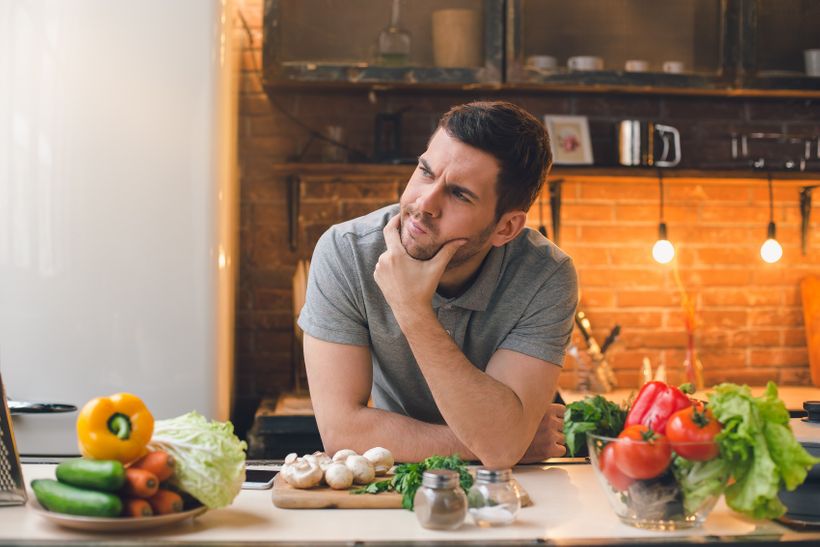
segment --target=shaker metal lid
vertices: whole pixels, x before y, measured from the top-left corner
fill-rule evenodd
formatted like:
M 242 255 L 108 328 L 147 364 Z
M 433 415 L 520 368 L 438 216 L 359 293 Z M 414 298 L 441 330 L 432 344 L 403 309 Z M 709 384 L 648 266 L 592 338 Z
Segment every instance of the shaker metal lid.
M 423 486 L 435 489 L 454 488 L 459 485 L 459 475 L 455 470 L 435 469 L 434 470 L 424 471 L 422 483 Z
M 512 469 L 492 469 L 481 467 L 476 472 L 476 479 L 480 481 L 484 481 L 493 483 L 509 481 L 512 477 Z

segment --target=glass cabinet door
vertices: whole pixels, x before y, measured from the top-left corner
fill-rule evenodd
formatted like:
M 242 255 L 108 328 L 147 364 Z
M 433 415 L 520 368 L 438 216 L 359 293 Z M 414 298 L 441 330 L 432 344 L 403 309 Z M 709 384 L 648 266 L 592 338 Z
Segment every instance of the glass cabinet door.
M 726 0 L 511 0 L 508 5 L 507 74 L 509 82 L 556 82 L 650 84 L 678 86 L 714 85 L 729 78 L 724 70 L 726 51 L 724 47 L 728 22 Z
M 745 0 L 744 28 L 748 37 L 744 42 L 743 56 L 744 84 L 751 87 L 796 88 L 820 89 L 820 0 Z
M 289 81 L 445 83 L 501 82 L 503 55 L 503 0 L 266 0 L 263 62 L 269 82 Z

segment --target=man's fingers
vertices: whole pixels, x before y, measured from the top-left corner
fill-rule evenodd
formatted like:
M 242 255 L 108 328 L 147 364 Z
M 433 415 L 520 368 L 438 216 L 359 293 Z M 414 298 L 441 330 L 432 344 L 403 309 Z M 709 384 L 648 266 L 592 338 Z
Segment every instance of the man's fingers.
M 384 238 L 388 249 L 392 249 L 401 245 L 401 239 L 399 230 L 400 224 L 400 212 L 390 219 L 383 229 Z
M 566 406 L 558 403 L 550 403 L 548 413 L 552 413 L 554 415 L 563 419 L 566 410 Z

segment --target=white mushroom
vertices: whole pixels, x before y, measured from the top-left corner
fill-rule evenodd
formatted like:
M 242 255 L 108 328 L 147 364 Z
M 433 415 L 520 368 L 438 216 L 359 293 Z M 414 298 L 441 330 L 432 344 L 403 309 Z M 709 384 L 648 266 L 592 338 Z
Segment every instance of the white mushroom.
M 323 477 L 323 471 L 316 462 L 301 458 L 297 458 L 289 462 L 282 466 L 281 472 L 288 484 L 296 488 L 310 488 L 319 484 Z
M 353 473 L 344 463 L 336 462 L 328 466 L 324 474 L 325 482 L 333 489 L 340 489 L 338 490 L 349 488 L 353 482 Z
M 355 451 L 351 449 L 341 449 L 335 453 L 332 459 L 335 462 L 343 463 L 346 461 L 347 457 L 353 455 L 358 455 Z
M 375 476 L 375 471 L 370 461 L 362 456 L 356 455 L 350 455 L 345 461 L 345 465 L 352 471 L 354 483 L 362 484 L 366 484 L 372 481 Z
M 303 456 L 307 460 L 313 462 L 317 465 L 324 471 L 326 470 L 329 465 L 334 462 L 329 455 L 324 452 L 318 451 L 311 454 Z
M 370 462 L 374 468 L 376 475 L 386 475 L 394 463 L 394 457 L 389 450 L 381 447 L 375 447 L 366 451 L 362 456 Z

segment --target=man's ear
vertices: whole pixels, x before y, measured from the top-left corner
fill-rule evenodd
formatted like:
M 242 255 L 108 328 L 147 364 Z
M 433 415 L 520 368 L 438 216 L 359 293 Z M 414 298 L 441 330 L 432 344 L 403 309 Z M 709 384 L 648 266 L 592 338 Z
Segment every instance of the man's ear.
M 512 240 L 522 231 L 526 224 L 527 215 L 524 211 L 518 210 L 505 212 L 497 223 L 496 227 L 490 239 L 491 244 L 496 247 L 501 246 Z

